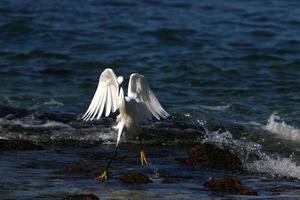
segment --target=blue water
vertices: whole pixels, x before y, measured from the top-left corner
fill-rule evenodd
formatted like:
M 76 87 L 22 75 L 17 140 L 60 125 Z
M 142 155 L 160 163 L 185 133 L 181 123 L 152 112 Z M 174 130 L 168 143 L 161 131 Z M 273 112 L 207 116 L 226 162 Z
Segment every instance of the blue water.
M 0 104 L 29 110 L 71 114 L 79 117 L 86 109 L 97 87 L 99 75 L 107 67 L 112 68 L 116 74 L 124 76 L 127 83 L 130 74 L 136 72 L 144 75 L 165 109 L 172 115 L 172 120 L 182 120 L 192 124 L 199 120 L 207 126 L 209 130 L 222 128 L 236 139 L 246 140 L 251 147 L 252 142 L 263 147 L 254 150 L 267 153 L 270 157 L 280 155 L 279 165 L 269 169 L 256 169 L 255 173 L 276 170 L 283 177 L 287 175 L 279 169 L 285 168 L 280 159 L 288 159 L 288 166 L 291 170 L 290 177 L 300 179 L 300 124 L 300 2 L 296 0 L 254 0 L 250 1 L 242 0 L 207 0 L 201 1 L 193 0 L 157 1 L 159 0 L 102 1 L 40 0 L 36 1 L 4 0 L 0 2 Z M 79 139 L 81 130 L 72 136 L 74 129 L 68 128 L 57 132 L 53 131 L 49 137 L 38 133 L 12 133 L 2 129 L 0 137 L 22 137 L 32 140 L 46 140 L 53 137 Z M 6 121 L 1 119 L 1 125 L 28 124 L 32 125 L 44 123 L 34 119 L 30 115 L 22 119 Z M 98 139 L 97 132 L 83 134 L 87 138 Z M 193 191 L 194 186 L 185 185 L 187 193 Z M 208 196 L 212 194 L 200 190 L 199 195 Z M 19 192 L 10 197 L 21 197 L 23 192 Z M 295 187 L 299 187 L 299 183 L 290 183 Z M 230 144 L 227 139 L 221 141 Z M 254 183 L 254 187 L 261 188 Z

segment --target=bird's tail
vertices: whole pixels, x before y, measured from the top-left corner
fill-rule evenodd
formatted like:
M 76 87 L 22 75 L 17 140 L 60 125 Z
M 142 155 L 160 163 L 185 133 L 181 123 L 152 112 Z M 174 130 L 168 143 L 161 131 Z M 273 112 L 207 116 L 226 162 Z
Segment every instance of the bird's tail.
M 117 126 L 118 128 L 118 133 L 116 147 L 118 146 L 121 136 L 124 130 L 125 125 L 123 121 L 120 121 Z

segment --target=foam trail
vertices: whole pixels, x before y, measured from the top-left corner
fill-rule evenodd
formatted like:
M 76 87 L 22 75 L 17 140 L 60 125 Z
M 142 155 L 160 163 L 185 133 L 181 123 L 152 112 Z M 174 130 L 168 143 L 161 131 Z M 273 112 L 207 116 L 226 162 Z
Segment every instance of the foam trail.
M 295 141 L 299 141 L 300 143 L 300 129 L 297 128 L 288 124 L 285 123 L 287 122 L 282 121 L 278 115 L 275 114 L 277 113 L 273 113 L 269 118 L 266 125 L 261 127 L 263 128 L 263 129 L 273 133 L 276 134 L 282 138 Z

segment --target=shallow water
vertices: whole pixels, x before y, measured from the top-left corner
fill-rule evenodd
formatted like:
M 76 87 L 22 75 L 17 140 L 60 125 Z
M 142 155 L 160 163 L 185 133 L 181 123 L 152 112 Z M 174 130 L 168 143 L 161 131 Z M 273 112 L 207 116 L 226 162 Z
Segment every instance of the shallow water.
M 300 103 L 300 46 L 300 2 L 296 0 L 274 1 L 205 0 L 200 2 L 195 0 L 165 2 L 153 0 L 135 1 L 85 1 L 80 3 L 67 0 L 26 2 L 18 0 L 0 1 L 0 94 L 0 105 L 29 110 L 9 117 L 2 115 L 0 121 L 0 137 L 15 139 L 22 138 L 45 146 L 45 150 L 35 151 L 1 152 L 0 160 L 0 195 L 4 198 L 60 198 L 63 194 L 88 191 L 109 199 L 125 199 L 132 195 L 136 198 L 163 199 L 196 199 L 209 196 L 217 198 L 241 198 L 212 193 L 202 186 L 205 179 L 215 176 L 221 176 L 225 173 L 209 170 L 193 171 L 173 163 L 174 157 L 185 156 L 185 150 L 177 146 L 180 137 L 196 138 L 198 131 L 204 131 L 200 124 L 204 124 L 209 134 L 206 141 L 231 150 L 240 156 L 248 173 L 238 175 L 247 185 L 257 190 L 261 198 L 295 198 L 299 197 L 300 161 L 300 122 L 299 117 Z M 162 123 L 156 122 L 143 128 L 152 136 L 148 142 L 151 160 L 159 173 L 158 177 L 153 177 L 155 173 L 151 167 L 143 169 L 135 163 L 125 165 L 127 159 L 133 159 L 138 147 L 123 145 L 123 156 L 128 157 L 116 161 L 113 173 L 115 177 L 123 173 L 142 170 L 152 176 L 154 183 L 146 186 L 127 186 L 119 183 L 116 177 L 103 185 L 91 179 L 92 175 L 73 177 L 57 175 L 55 170 L 72 162 L 86 161 L 80 154 L 88 153 L 100 155 L 99 160 L 87 160 L 93 164 L 102 166 L 108 158 L 100 156 L 107 152 L 113 153 L 114 133 L 111 129 L 113 119 L 104 120 L 90 124 L 81 123 L 80 119 L 95 91 L 100 73 L 107 67 L 113 68 L 116 74 L 124 76 L 127 81 L 130 74 L 136 72 L 145 75 L 155 93 L 172 117 Z M 193 177 L 175 184 L 164 184 L 160 181 L 165 175 Z M 43 163 L 44 159 L 51 162 L 33 169 L 26 169 L 24 163 Z M 260 157 L 259 161 L 250 160 L 253 156 Z M 158 135 L 168 135 L 163 139 Z

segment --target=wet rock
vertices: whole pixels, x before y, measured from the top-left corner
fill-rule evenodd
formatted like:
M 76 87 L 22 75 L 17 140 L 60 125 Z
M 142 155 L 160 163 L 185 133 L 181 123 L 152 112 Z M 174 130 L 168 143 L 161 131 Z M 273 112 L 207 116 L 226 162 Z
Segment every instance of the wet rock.
M 154 128 L 148 128 L 148 127 L 143 129 L 143 142 L 146 143 L 153 145 L 172 145 L 176 144 L 177 145 L 181 145 L 188 144 L 188 145 L 197 143 L 203 139 L 204 133 L 201 131 L 195 129 L 189 128 L 185 129 L 171 128 L 173 127 L 161 128 L 156 127 Z
M 63 198 L 63 200 L 99 200 L 99 199 L 96 195 L 92 194 L 78 194 L 74 195 L 68 195 Z
M 65 123 L 70 123 L 68 122 L 74 121 L 76 120 L 76 116 L 71 114 L 63 113 L 58 113 L 42 112 L 38 112 L 40 113 L 35 113 L 35 116 L 37 119 L 49 121 L 55 121 Z
M 12 120 L 16 118 L 17 117 L 13 114 L 9 114 L 5 116 L 5 119 L 10 120 Z
M 26 150 L 38 150 L 42 149 L 41 146 L 36 145 L 28 141 L 22 140 L 12 140 L 0 139 L 0 151 L 19 150 L 17 151 Z
M 152 182 L 149 178 L 149 177 L 143 174 L 139 173 L 133 173 L 135 174 L 127 175 L 126 175 L 119 177 L 119 180 L 123 182 L 123 183 L 134 184 L 147 184 Z
M 189 150 L 188 155 L 189 156 L 187 159 L 183 158 L 177 158 L 176 161 L 181 164 L 187 165 L 196 168 L 211 168 L 216 169 L 233 171 L 238 170 L 242 170 L 242 164 L 238 156 L 230 152 L 231 151 L 221 149 L 211 144 L 199 144 L 194 146 Z
M 249 188 L 244 186 L 239 179 L 234 178 L 230 177 L 225 177 L 221 178 L 214 178 L 209 180 L 204 183 L 204 186 L 207 187 L 216 192 L 219 192 L 231 194 L 250 195 L 257 195 L 257 193 L 253 190 Z
M 9 115 L 8 118 L 12 119 L 13 118 L 19 117 L 23 117 L 27 115 L 28 115 L 28 111 L 27 110 L 15 108 L 7 106 L 0 105 L 0 116 L 1 118 L 6 116 Z

